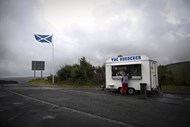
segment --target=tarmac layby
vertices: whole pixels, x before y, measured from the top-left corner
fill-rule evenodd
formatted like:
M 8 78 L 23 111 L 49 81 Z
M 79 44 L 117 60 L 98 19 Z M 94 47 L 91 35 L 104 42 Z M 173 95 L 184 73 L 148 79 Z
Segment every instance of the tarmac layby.
M 100 89 L 71 89 L 59 87 L 48 87 L 30 86 L 18 84 L 13 84 L 9 85 L 0 85 L 0 127 L 64 127 L 62 126 L 77 127 L 81 126 L 84 127 L 123 127 L 121 126 L 131 127 L 190 127 L 190 120 L 189 122 L 190 115 L 190 95 L 165 94 L 162 96 L 156 95 L 149 97 L 146 99 L 141 99 L 138 94 L 129 96 L 124 96 L 117 93 L 109 93 L 105 91 L 101 91 Z

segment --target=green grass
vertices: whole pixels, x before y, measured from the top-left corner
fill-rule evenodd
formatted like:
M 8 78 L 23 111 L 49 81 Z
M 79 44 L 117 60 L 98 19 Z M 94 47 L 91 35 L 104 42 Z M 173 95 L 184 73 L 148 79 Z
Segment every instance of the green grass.
M 63 81 L 55 82 L 54 85 L 47 80 L 41 79 L 35 79 L 28 82 L 30 85 L 36 85 L 43 86 L 41 85 L 45 86 L 43 85 L 52 86 L 61 86 L 67 88 L 100 88 L 100 85 L 90 83 L 86 82 L 83 82 L 79 84 L 77 82 L 69 81 L 71 82 L 65 81 Z
M 163 85 L 162 88 L 162 90 L 166 90 L 175 91 L 190 91 L 190 86 L 183 86 L 169 85 Z
M 28 82 L 28 83 L 32 85 L 51 85 L 51 84 L 48 80 L 40 79 L 34 79 Z

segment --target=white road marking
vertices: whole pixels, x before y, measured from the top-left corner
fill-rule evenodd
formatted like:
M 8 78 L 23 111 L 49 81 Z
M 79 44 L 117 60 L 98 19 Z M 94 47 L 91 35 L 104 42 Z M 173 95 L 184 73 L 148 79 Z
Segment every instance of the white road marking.
M 48 116 L 44 116 L 43 119 L 43 120 L 48 119 L 55 119 L 56 115 L 52 116 L 53 115 L 46 115 Z
M 9 90 L 5 90 L 8 92 L 21 96 L 25 98 L 30 99 L 35 101 L 40 102 L 44 104 L 51 105 L 51 107 L 52 105 L 51 110 L 55 107 L 58 107 L 62 109 L 76 113 L 87 116 L 93 118 L 98 119 L 112 123 L 117 124 L 128 127 L 138 127 L 138 126 L 130 124 L 128 124 L 124 122 L 112 119 L 111 119 L 104 117 L 89 113 L 75 109 L 69 108 L 70 107 L 60 106 L 56 104 L 52 103 L 42 100 L 38 99 L 22 94 Z
M 12 104 L 16 105 L 20 105 L 24 103 L 22 102 L 15 102 Z
M 60 107 L 58 105 L 51 103 L 41 100 L 28 96 L 27 96 L 23 94 L 18 93 L 10 90 L 5 90 L 9 92 L 23 97 L 29 99 L 40 102 L 44 104 L 50 105 L 54 107 Z

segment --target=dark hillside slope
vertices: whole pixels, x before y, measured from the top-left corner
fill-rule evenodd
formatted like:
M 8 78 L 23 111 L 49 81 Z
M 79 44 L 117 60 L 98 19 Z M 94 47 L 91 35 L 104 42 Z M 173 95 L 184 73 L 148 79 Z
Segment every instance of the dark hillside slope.
M 182 86 L 186 85 L 190 86 L 190 61 L 186 61 L 186 62 L 175 63 L 166 65 L 164 66 L 162 65 L 158 67 L 159 77 L 159 83 L 162 85 L 184 85 Z
M 190 61 L 186 62 L 183 62 L 172 64 L 167 65 L 167 71 L 172 75 L 173 81 L 176 85 L 190 85 Z

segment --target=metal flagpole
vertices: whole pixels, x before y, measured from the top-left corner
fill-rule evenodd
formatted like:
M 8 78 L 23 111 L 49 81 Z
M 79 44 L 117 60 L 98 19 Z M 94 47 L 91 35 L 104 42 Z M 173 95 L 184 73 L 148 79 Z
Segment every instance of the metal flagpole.
M 54 51 L 53 38 L 52 39 L 52 84 L 54 84 Z M 52 36 L 53 36 L 53 35 L 52 34 Z

